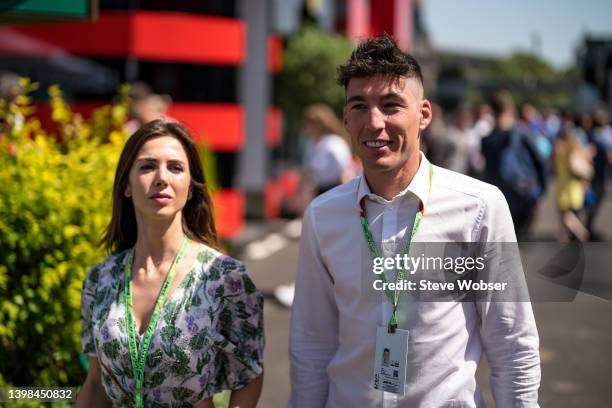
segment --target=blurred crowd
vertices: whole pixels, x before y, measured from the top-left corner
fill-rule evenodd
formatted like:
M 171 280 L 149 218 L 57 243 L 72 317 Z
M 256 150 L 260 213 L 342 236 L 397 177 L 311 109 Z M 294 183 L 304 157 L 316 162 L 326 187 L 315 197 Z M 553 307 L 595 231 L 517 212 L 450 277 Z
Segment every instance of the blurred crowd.
M 591 112 L 576 113 L 569 111 L 559 112 L 549 108 L 539 109 L 528 103 L 516 107 L 510 92 L 500 91 L 493 96 L 489 103 L 477 106 L 474 110 L 462 105 L 449 112 L 445 112 L 439 107 L 435 107 L 434 122 L 423 135 L 422 147 L 431 161 L 435 164 L 497 185 L 505 195 L 511 211 L 519 240 L 531 239 L 530 230 L 542 199 L 548 188 L 553 189 L 559 213 L 559 241 L 575 240 L 601 240 L 600 231 L 596 230 L 596 218 L 605 195 L 606 181 L 612 161 L 612 130 L 607 112 L 602 109 Z
M 591 112 L 556 111 L 550 108 L 539 109 L 528 102 L 516 107 L 511 93 L 499 90 L 488 102 L 475 107 L 460 104 L 452 110 L 444 110 L 438 105 L 433 105 L 433 121 L 421 136 L 421 148 L 433 164 L 486 181 L 499 187 L 506 197 L 515 225 L 517 238 L 522 241 L 535 238 L 530 232 L 545 194 L 552 188 L 558 210 L 559 226 L 557 240 L 564 242 L 571 240 L 590 241 L 602 240 L 595 222 L 605 194 L 607 174 L 612 163 L 612 130 L 607 112 L 601 108 Z M 295 213 L 299 213 L 313 197 L 359 173 L 359 161 L 349 159 L 350 141 L 339 121 L 328 106 L 317 104 L 305 108 L 303 119 L 303 187 L 290 203 Z

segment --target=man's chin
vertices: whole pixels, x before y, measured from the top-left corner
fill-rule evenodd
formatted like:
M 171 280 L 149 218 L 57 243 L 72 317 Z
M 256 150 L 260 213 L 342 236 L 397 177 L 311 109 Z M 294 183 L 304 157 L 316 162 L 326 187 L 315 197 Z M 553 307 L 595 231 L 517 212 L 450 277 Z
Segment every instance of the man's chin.
M 385 173 L 393 170 L 395 166 L 383 160 L 379 160 L 379 161 L 368 163 L 368 166 L 364 165 L 364 171 L 367 173 Z

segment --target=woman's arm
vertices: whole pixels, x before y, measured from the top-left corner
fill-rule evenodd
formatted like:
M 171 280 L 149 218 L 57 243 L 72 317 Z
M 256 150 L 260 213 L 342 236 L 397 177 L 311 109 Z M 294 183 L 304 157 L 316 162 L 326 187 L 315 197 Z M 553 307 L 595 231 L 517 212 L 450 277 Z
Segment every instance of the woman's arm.
M 97 358 L 90 357 L 89 359 L 90 367 L 85 381 L 77 397 L 76 408 L 110 408 L 112 405 L 106 398 L 105 392 L 102 383 L 100 366 Z
M 232 391 L 229 406 L 229 408 L 255 408 L 261 393 L 263 382 L 263 373 L 254 379 L 248 384 L 244 387 L 238 390 Z

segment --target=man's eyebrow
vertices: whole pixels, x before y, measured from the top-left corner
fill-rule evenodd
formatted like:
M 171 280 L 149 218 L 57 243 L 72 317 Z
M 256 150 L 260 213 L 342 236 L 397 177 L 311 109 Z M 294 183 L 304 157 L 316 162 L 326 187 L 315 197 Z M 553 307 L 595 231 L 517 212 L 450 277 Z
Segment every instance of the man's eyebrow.
M 379 98 L 384 100 L 387 99 L 397 99 L 404 100 L 403 96 L 399 93 L 395 92 L 390 92 L 388 93 L 383 95 Z M 360 102 L 365 101 L 365 98 L 361 95 L 354 95 L 347 99 L 346 104 L 348 104 L 352 102 Z
M 352 102 L 359 101 L 364 101 L 365 99 L 363 96 L 359 95 L 355 95 L 353 96 L 352 96 L 346 100 L 346 104 L 348 104 Z
M 402 95 L 396 92 L 391 92 L 382 96 L 381 99 L 403 99 Z

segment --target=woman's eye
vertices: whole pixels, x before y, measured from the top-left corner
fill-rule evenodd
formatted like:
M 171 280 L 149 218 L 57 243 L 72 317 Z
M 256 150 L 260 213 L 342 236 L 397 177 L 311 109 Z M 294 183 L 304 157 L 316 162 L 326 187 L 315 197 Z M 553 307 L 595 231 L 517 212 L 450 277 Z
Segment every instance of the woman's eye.
M 174 165 L 176 166 L 171 166 L 170 169 L 172 171 L 178 173 L 183 171 L 183 167 L 179 165 Z
M 153 169 L 153 165 L 149 164 L 144 164 L 139 168 L 142 170 L 149 170 Z

